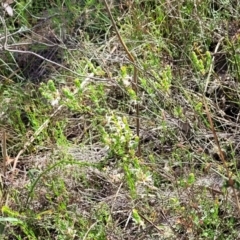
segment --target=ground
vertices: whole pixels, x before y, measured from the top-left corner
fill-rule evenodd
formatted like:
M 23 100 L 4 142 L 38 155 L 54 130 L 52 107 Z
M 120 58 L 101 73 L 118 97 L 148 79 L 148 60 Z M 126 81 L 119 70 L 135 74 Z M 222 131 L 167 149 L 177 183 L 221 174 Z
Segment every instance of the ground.
M 72 0 L 62 2 L 56 1 L 25 1 L 10 2 L 1 9 L 0 52 L 0 117 L 0 129 L 2 145 L 0 233 L 3 239 L 108 239 L 240 239 L 239 218 L 240 211 L 239 194 L 239 83 L 240 79 L 239 64 L 239 22 L 240 8 L 236 1 L 192 1 L 188 0 L 168 1 L 163 0 L 141 1 L 110 1 L 106 7 L 103 1 L 90 0 L 79 3 Z

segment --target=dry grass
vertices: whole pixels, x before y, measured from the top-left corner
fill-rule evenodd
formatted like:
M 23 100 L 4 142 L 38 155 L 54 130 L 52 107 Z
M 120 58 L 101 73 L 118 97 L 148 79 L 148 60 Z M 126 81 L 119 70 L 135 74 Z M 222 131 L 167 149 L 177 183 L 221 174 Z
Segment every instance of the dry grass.
M 1 173 L 1 219 L 0 232 L 3 239 L 227 239 L 239 239 L 239 114 L 238 25 L 236 21 L 239 17 L 238 6 L 232 3 L 227 5 L 222 1 L 195 3 L 191 1 L 128 1 L 115 6 L 115 1 L 109 6 L 118 30 L 118 38 L 103 4 L 87 1 L 84 6 L 73 6 L 70 0 L 64 4 L 71 15 L 71 23 L 63 38 L 57 24 L 61 20 L 51 12 L 45 20 L 44 29 L 39 28 L 39 21 L 22 10 L 19 20 L 32 21 L 30 29 L 20 35 L 7 17 L 1 20 L 5 31 L 0 32 L 0 37 L 8 44 L 0 50 L 1 61 L 0 106 L 3 166 Z M 40 31 L 47 36 L 40 39 L 33 38 Z M 127 52 L 119 40 L 119 35 L 127 45 Z M 15 4 L 14 11 L 20 11 L 20 5 Z M 60 19 L 70 17 L 62 12 Z M 14 47 L 20 42 L 24 49 Z M 59 50 L 52 52 L 53 47 Z

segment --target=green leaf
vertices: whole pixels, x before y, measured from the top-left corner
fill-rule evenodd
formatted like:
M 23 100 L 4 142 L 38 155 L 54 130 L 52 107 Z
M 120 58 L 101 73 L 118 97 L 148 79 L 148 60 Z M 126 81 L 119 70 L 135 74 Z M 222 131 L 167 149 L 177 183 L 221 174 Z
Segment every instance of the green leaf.
M 2 217 L 1 219 L 0 217 L 0 222 L 8 222 L 17 223 L 15 222 L 20 223 L 24 223 L 22 221 L 16 218 L 10 217 Z

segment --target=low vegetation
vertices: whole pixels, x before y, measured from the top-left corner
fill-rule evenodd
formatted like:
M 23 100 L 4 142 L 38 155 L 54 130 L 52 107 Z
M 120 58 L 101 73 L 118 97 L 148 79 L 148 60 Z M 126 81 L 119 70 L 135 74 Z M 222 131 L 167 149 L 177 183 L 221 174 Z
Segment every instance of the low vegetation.
M 239 28 L 240 8 L 237 1 L 209 0 L 196 1 L 188 0 L 177 0 L 99 1 L 94 0 L 76 1 L 11 0 L 1 4 L 0 21 L 0 130 L 2 142 L 1 152 L 0 205 L 1 209 L 0 226 L 1 239 L 80 239 L 84 240 L 151 239 L 240 239 L 239 164 L 240 64 L 239 50 L 240 44 Z

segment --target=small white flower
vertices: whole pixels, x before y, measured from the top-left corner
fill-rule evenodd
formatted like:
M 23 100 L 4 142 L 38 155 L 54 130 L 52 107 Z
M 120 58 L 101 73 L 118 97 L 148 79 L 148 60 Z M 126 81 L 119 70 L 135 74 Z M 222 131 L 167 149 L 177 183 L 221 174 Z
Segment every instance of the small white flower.
M 61 98 L 60 99 L 60 94 L 58 90 L 57 90 L 55 94 L 54 92 L 54 97 L 52 98 L 50 102 L 51 106 L 54 106 L 52 107 L 59 105 L 59 102 Z
M 131 78 L 128 74 L 123 80 L 123 83 L 125 87 L 129 87 L 131 84 Z

